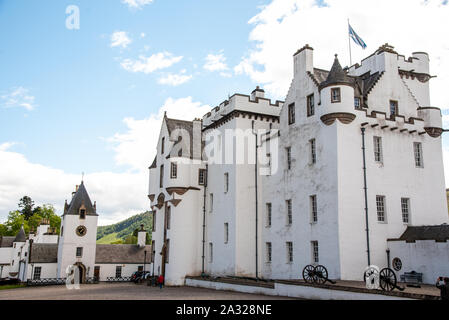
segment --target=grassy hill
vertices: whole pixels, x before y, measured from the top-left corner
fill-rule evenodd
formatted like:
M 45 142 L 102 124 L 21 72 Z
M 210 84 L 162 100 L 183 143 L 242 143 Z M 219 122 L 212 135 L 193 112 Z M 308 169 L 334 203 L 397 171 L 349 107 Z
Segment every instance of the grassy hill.
M 134 243 L 138 240 L 133 235 L 136 229 L 140 229 L 140 225 L 143 224 L 146 231 L 150 231 L 152 228 L 152 216 L 149 212 L 145 212 L 131 217 L 127 219 L 112 225 L 104 226 L 99 226 L 97 230 L 97 243 L 100 244 L 123 243 Z M 151 242 L 151 234 L 147 238 L 147 243 Z

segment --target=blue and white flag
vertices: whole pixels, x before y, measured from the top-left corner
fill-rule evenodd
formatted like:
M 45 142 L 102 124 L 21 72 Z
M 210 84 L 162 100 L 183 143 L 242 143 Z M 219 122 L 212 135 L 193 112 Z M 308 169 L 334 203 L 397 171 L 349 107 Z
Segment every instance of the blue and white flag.
M 353 41 L 364 49 L 367 47 L 367 46 L 363 40 L 359 37 L 353 29 L 349 23 L 349 34 Z

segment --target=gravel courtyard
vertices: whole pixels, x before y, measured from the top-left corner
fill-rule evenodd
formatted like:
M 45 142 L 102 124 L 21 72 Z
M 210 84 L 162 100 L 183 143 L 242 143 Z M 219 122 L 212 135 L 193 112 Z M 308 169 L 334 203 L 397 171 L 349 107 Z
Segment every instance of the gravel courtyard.
M 161 290 L 157 288 L 144 285 L 138 285 L 131 283 L 103 283 L 91 285 L 82 285 L 79 290 L 69 290 L 64 286 L 34 287 L 21 288 L 9 290 L 0 290 L 0 300 L 279 300 L 277 299 L 285 300 L 290 298 L 284 298 L 261 295 L 224 291 L 217 291 L 208 289 L 189 287 L 166 287 Z

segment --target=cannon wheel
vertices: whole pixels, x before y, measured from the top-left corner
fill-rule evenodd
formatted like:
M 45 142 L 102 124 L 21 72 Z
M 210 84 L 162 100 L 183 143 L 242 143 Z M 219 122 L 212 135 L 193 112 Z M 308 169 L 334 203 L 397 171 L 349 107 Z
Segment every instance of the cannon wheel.
M 314 283 L 315 279 L 315 267 L 311 265 L 307 265 L 303 270 L 303 273 L 302 273 L 304 281 L 307 283 Z
M 323 266 L 321 265 L 319 265 L 315 267 L 315 275 L 314 279 L 316 283 L 320 284 L 324 284 L 327 281 L 328 277 L 328 273 L 327 269 Z
M 385 291 L 390 291 L 395 290 L 393 289 L 397 287 L 397 279 L 395 273 L 389 268 L 385 268 L 380 271 L 380 279 L 379 277 L 380 283 L 380 287 Z

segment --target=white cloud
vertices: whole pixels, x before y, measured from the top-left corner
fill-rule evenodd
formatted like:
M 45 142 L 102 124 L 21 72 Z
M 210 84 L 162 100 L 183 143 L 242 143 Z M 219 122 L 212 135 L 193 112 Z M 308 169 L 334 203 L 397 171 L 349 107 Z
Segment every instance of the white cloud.
M 225 71 L 229 69 L 226 63 L 226 58 L 223 53 L 218 53 L 220 54 L 209 54 L 205 57 L 206 62 L 203 67 L 205 69 L 212 72 L 215 71 Z
M 124 48 L 126 48 L 132 41 L 129 37 L 127 32 L 121 31 L 115 31 L 111 36 L 111 42 L 110 46 L 112 47 L 116 47 L 118 46 Z
M 174 56 L 170 53 L 166 52 L 162 52 L 151 55 L 150 57 L 145 57 L 144 55 L 140 55 L 138 60 L 126 59 L 121 62 L 121 66 L 126 70 L 130 72 L 142 72 L 146 74 L 152 73 L 157 70 L 167 68 L 181 61 L 184 58 L 181 56 Z
M 29 90 L 23 87 L 16 87 L 9 90 L 9 92 L 0 96 L 0 104 L 5 108 L 24 108 L 29 111 L 34 110 L 36 106 L 35 101 L 35 97 L 29 94 Z
M 242 58 L 241 63 L 233 69 L 237 73 L 247 74 L 255 83 L 262 84 L 273 98 L 284 99 L 292 78 L 293 68 L 293 53 L 306 44 L 310 44 L 314 49 L 314 63 L 316 67 L 327 69 L 331 67 L 335 53 L 339 53 L 340 61 L 343 65 L 349 65 L 347 17 L 351 19 L 351 25 L 367 44 L 368 48 L 365 51 L 353 44 L 353 63 L 358 62 L 373 52 L 381 45 L 388 42 L 401 54 L 408 55 L 416 51 L 425 51 L 430 54 L 432 75 L 438 75 L 431 83 L 431 98 L 433 105 L 443 108 L 449 108 L 449 97 L 444 93 L 449 79 L 449 46 L 446 40 L 449 27 L 449 5 L 442 5 L 443 0 L 380 0 L 376 1 L 366 0 L 325 0 L 326 6 L 321 8 L 316 0 L 274 0 L 268 5 L 263 7 L 259 13 L 248 22 L 253 26 L 249 39 L 256 46 Z
M 93 202 L 97 200 L 97 208 L 99 215 L 99 223 L 103 225 L 113 223 L 149 209 L 149 202 L 147 197 L 148 187 L 148 168 L 156 152 L 156 138 L 159 132 L 165 110 L 169 117 L 191 120 L 196 117 L 200 117 L 211 109 L 210 107 L 193 101 L 191 97 L 177 99 L 168 98 L 156 114 L 151 114 L 147 119 L 137 120 L 130 118 L 123 119 L 128 128 L 128 132 L 115 134 L 109 141 L 113 143 L 116 154 L 115 160 L 117 164 L 132 167 L 132 171 L 120 173 L 104 172 L 96 172 L 88 174 L 84 177 L 85 184 Z M 64 199 L 70 200 L 71 193 L 76 185 L 80 183 L 80 174 L 72 174 L 40 164 L 34 163 L 21 154 L 10 150 L 15 142 L 5 142 L 0 145 L 0 223 L 5 220 L 9 211 L 16 209 L 19 199 L 25 195 L 30 196 L 38 205 L 49 203 L 55 205 L 58 214 L 62 214 Z
M 165 110 L 167 113 L 168 117 L 178 119 L 190 121 L 197 117 L 201 117 L 212 109 L 207 105 L 203 105 L 199 102 L 192 101 L 192 97 L 187 97 L 178 99 L 168 98 L 159 110 L 157 114 L 151 114 L 148 118 L 139 120 L 132 118 L 123 119 L 129 130 L 125 133 L 118 133 L 108 140 L 114 145 L 115 156 L 115 160 L 118 165 L 127 165 L 145 175 L 155 155 L 157 140 Z
M 167 74 L 159 79 L 157 83 L 167 85 L 173 86 L 177 86 L 187 82 L 192 79 L 192 77 L 194 76 L 185 74 L 187 70 L 183 70 L 178 74 L 173 74 L 171 73 Z
M 122 0 L 122 3 L 127 4 L 129 8 L 138 9 L 142 9 L 144 6 L 149 4 L 153 2 L 153 0 Z

